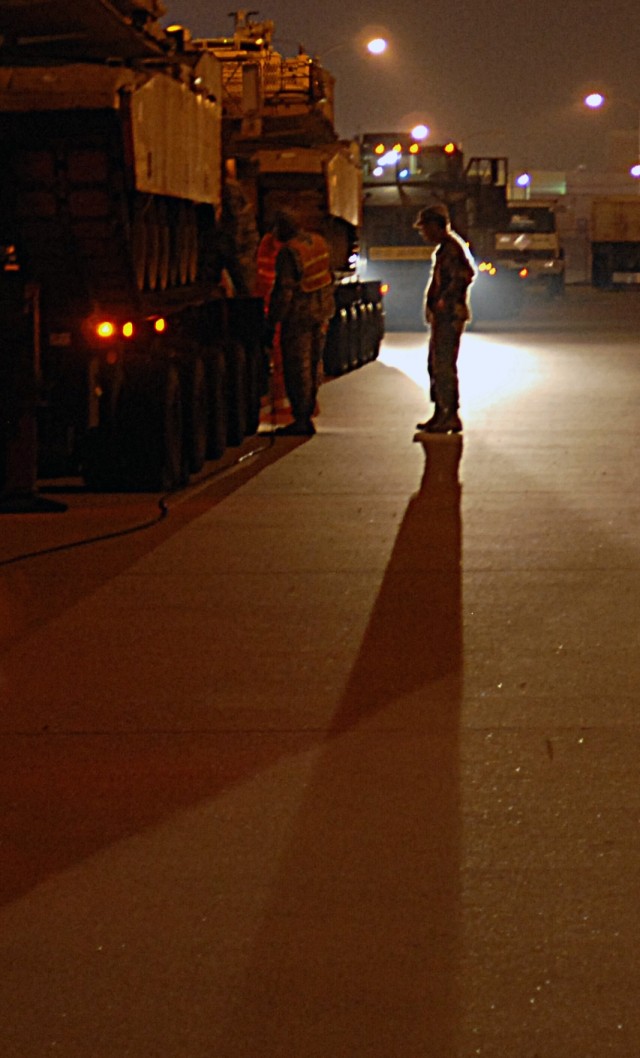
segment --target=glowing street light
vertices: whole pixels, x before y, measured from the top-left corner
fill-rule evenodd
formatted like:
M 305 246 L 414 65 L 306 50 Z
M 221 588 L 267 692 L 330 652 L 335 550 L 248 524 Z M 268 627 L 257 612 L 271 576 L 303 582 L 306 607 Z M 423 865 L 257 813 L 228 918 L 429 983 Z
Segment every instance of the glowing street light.
M 634 109 L 638 114 L 638 157 L 639 161 L 630 167 L 629 172 L 632 177 L 636 179 L 640 179 L 640 107 L 638 103 L 620 96 L 615 97 L 622 103 Z M 601 109 L 608 101 L 606 96 L 599 92 L 592 92 L 585 96 L 583 100 L 584 105 L 593 110 Z M 638 190 L 640 193 L 640 184 Z
M 583 101 L 586 106 L 592 109 L 598 109 L 602 107 L 606 101 L 604 96 L 598 92 L 587 94 Z
M 385 52 L 388 46 L 388 41 L 380 36 L 369 41 L 366 45 L 367 50 L 373 55 L 379 55 Z
M 515 185 L 523 190 L 525 199 L 529 198 L 531 182 L 531 175 L 526 171 L 519 174 L 515 179 Z
M 429 129 L 426 125 L 422 124 L 417 124 L 411 131 L 411 136 L 414 141 L 421 141 L 427 139 L 430 133 Z
M 375 57 L 381 55 L 388 49 L 388 41 L 382 37 L 375 37 L 364 42 L 364 47 L 367 52 Z M 345 40 L 332 45 L 327 48 L 322 50 L 320 54 L 323 60 L 330 54 L 336 51 L 350 46 L 353 41 Z M 362 40 L 360 45 L 362 47 Z

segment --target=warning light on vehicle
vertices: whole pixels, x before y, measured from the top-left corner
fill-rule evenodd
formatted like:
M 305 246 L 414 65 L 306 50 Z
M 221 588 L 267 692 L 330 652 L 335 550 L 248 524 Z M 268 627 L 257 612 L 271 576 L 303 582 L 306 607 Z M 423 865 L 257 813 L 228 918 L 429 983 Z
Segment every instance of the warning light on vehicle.
M 519 270 L 519 277 L 524 279 L 528 277 L 529 273 L 529 269 L 527 267 L 523 267 L 523 268 Z
M 154 328 L 157 333 L 163 333 L 166 329 L 166 319 L 160 317 L 154 321 Z
M 378 155 L 382 155 L 385 151 L 385 147 L 383 143 L 378 143 L 374 149 L 374 153 Z
M 453 154 L 456 150 L 456 146 L 453 142 L 449 142 L 443 148 L 445 153 L 449 154 Z
M 384 295 L 388 294 L 390 288 L 388 283 L 382 283 L 380 287 L 380 292 Z
M 132 338 L 134 331 L 134 326 L 132 322 L 128 321 L 122 326 L 122 333 L 125 338 Z
M 115 333 L 115 325 L 110 321 L 101 321 L 96 325 L 95 330 L 97 336 L 103 339 L 109 339 L 113 337 Z

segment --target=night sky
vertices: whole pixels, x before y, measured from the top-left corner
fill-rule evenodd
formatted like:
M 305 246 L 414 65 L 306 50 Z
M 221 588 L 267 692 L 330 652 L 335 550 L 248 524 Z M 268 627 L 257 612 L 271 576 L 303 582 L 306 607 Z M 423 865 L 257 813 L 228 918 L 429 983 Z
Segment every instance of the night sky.
M 637 0 L 609 0 L 605 3 L 576 0 L 460 0 L 446 3 L 415 0 L 374 0 L 366 4 L 347 4 L 342 0 L 305 1 L 298 4 L 272 0 L 258 14 L 275 22 L 275 46 L 284 54 L 295 55 L 298 43 L 321 58 L 336 77 L 336 110 L 339 135 L 349 137 L 368 131 L 386 131 L 409 127 L 419 119 L 431 127 L 433 143 L 456 139 L 468 154 L 506 154 L 514 168 L 571 170 L 583 165 L 593 171 L 606 168 L 608 136 L 614 129 L 638 129 L 640 109 L 640 20 Z M 232 32 L 231 5 L 219 5 L 208 0 L 164 0 L 169 21 L 181 22 L 197 36 L 220 36 Z M 386 35 L 393 45 L 385 56 L 375 60 L 358 47 L 362 32 L 367 29 Z M 580 104 L 583 96 L 592 86 L 609 93 L 610 102 L 606 111 L 590 112 Z

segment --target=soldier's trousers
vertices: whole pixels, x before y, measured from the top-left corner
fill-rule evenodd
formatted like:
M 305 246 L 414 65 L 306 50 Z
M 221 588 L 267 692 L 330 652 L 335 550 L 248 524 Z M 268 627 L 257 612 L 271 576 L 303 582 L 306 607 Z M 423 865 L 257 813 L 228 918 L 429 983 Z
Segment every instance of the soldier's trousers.
M 281 346 L 285 387 L 295 421 L 305 423 L 311 420 L 315 407 L 319 381 L 319 375 L 325 340 L 325 328 L 321 323 L 303 326 L 296 319 L 283 322 L 281 332 Z
M 430 396 L 437 409 L 455 412 L 459 409 L 459 390 L 457 366 L 461 337 L 465 326 L 464 321 L 434 318 L 431 323 L 431 328 L 428 352 L 428 369 L 430 381 Z

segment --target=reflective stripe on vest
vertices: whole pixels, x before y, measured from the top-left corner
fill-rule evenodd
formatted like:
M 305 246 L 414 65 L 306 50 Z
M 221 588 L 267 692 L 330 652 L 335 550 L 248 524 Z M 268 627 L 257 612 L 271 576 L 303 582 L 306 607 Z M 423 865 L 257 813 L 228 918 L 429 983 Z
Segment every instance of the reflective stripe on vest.
M 258 247 L 256 263 L 257 265 L 256 294 L 264 298 L 268 302 L 276 277 L 276 258 L 283 244 L 271 233 L 267 233 L 262 239 Z
M 295 253 L 301 266 L 302 274 L 300 281 L 301 290 L 305 293 L 311 293 L 332 284 L 333 278 L 330 266 L 329 248 L 324 238 L 314 233 L 293 238 L 287 244 Z

